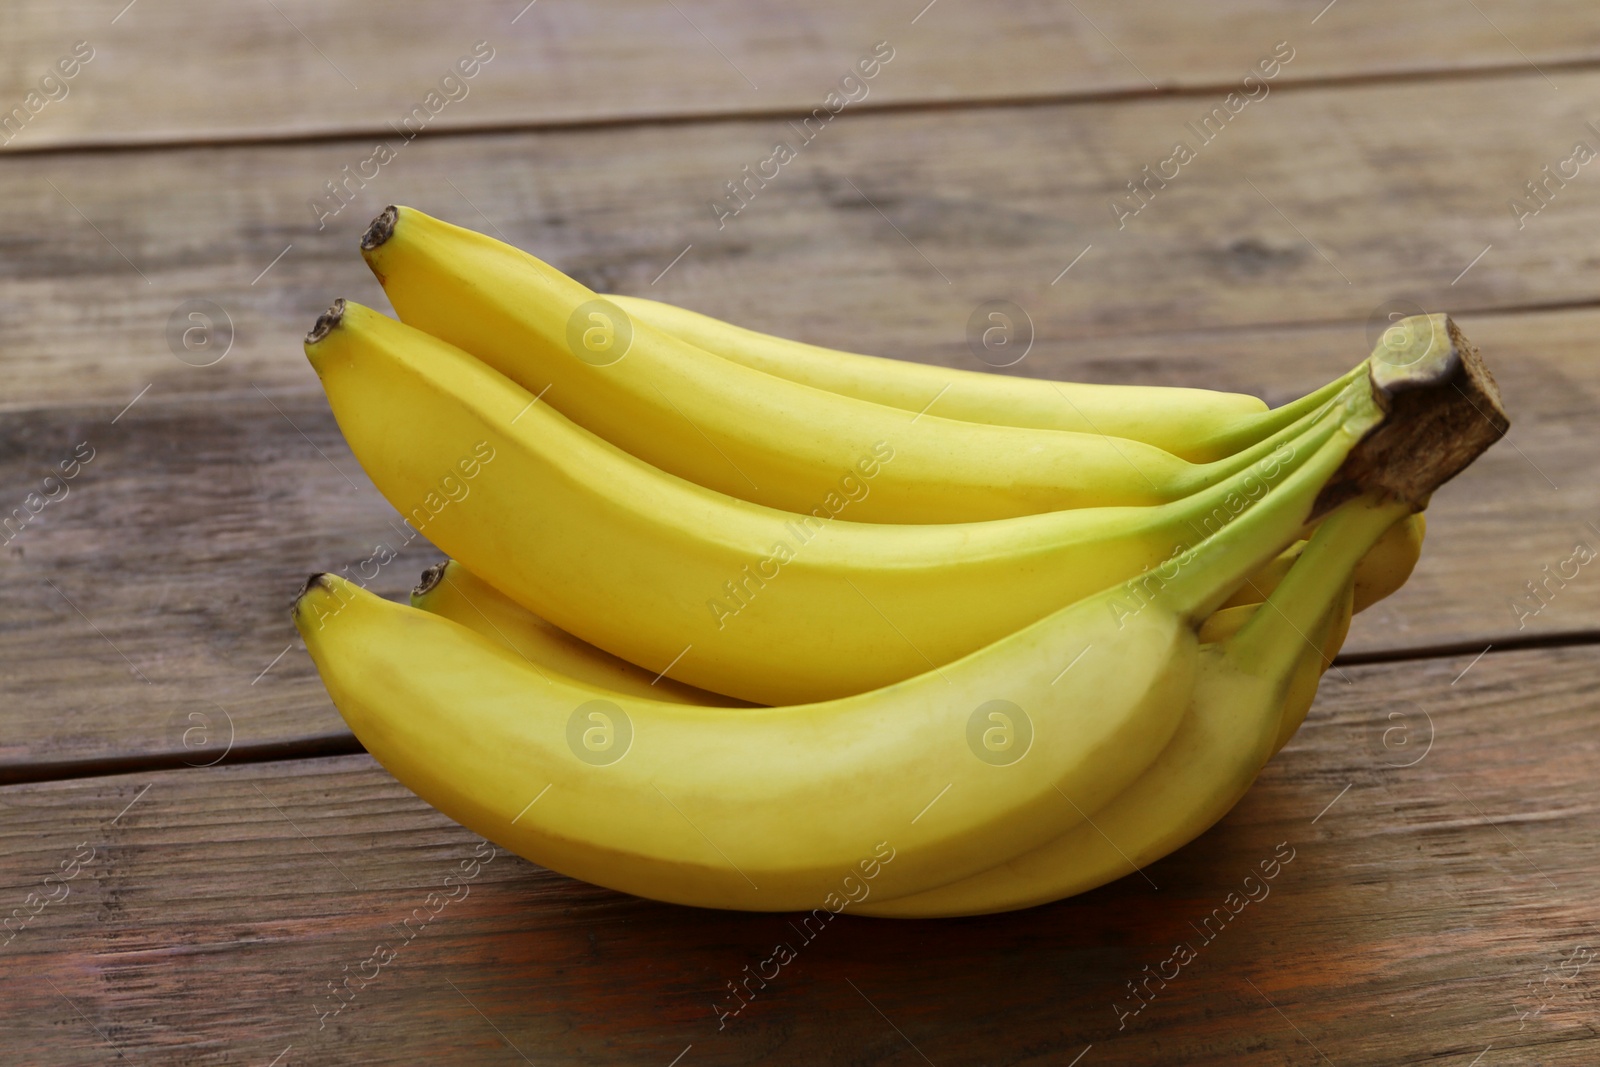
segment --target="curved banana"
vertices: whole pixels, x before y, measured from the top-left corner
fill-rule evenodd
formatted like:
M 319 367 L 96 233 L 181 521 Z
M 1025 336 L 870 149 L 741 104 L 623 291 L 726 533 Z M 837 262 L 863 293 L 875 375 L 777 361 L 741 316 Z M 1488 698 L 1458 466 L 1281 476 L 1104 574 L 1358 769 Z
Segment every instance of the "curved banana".
M 997 426 L 913 413 L 796 383 L 726 360 L 630 318 L 586 287 L 516 248 L 407 208 L 390 208 L 374 222 L 362 242 L 363 253 L 403 322 L 467 350 L 585 428 L 662 470 L 721 493 L 804 515 L 829 515 L 846 508 L 851 521 L 900 524 L 970 522 L 1074 508 L 1168 503 L 1212 487 L 1272 454 L 1271 435 L 1212 463 L 1192 464 L 1152 445 L 1096 433 Z M 1304 414 L 1297 406 L 1281 419 L 1280 431 Z M 1335 392 L 1365 365 L 1328 387 Z M 1305 407 L 1316 409 L 1327 397 L 1320 394 Z
M 891 686 L 824 703 L 760 709 L 702 707 L 642 699 L 596 700 L 593 689 L 534 672 L 520 656 L 453 622 L 380 599 L 341 579 L 318 575 L 295 602 L 295 622 L 336 706 L 367 749 L 403 783 L 450 817 L 535 862 L 597 884 L 669 902 L 746 910 L 792 910 L 822 906 L 847 874 L 891 848 L 875 887 L 897 897 L 972 875 L 1058 836 L 1080 818 L 1059 802 L 1064 792 L 1093 811 L 1131 784 L 1166 746 L 1190 702 L 1199 653 L 1196 628 L 1244 579 L 1296 536 L 1311 503 L 1348 454 L 1343 427 L 1273 493 L 1197 545 L 1141 611 L 1120 615 L 1113 606 L 1134 594 L 1136 582 L 1087 597 L 952 663 Z M 997 742 L 985 725 L 998 712 L 1011 730 Z M 1268 677 L 1255 685 L 1277 696 L 1280 688 Z
M 669 702 L 739 705 L 746 703 L 657 676 L 576 638 L 519 605 L 453 559 L 430 567 L 411 596 L 411 606 L 450 619 L 518 652 L 538 670 L 557 672 L 576 682 L 606 688 L 614 694 L 653 697 Z M 1391 527 L 1356 565 L 1352 586 L 1356 593 L 1317 656 L 1307 654 L 1296 674 L 1284 712 L 1287 733 L 1281 734 L 1279 748 L 1291 735 L 1310 707 L 1321 673 L 1340 651 L 1352 616 L 1401 587 L 1421 553 L 1424 513 L 1418 512 Z M 1204 620 L 1197 634 L 1202 645 L 1224 642 L 1254 616 L 1256 607 L 1274 590 L 1307 543 L 1300 541 L 1253 575 L 1222 607 Z
M 840 351 L 746 329 L 685 308 L 639 297 L 610 294 L 603 296 L 634 320 L 716 355 L 778 377 L 831 392 L 913 412 L 936 414 L 947 419 L 995 425 L 1102 434 L 1144 442 L 1191 462 L 1205 463 L 1221 459 L 1258 441 L 1325 401 L 1336 389 L 1330 385 L 1288 405 L 1272 410 L 1251 395 L 1200 389 L 1063 382 L 969 370 Z
M 695 703 L 720 706 L 757 706 L 660 677 L 653 680 L 646 671 L 575 638 L 507 598 L 453 560 L 430 569 L 411 598 L 412 606 L 458 623 L 517 652 L 542 674 L 553 672 L 577 684 L 590 685 L 604 696 L 644 696 L 674 703 Z M 1347 602 L 1318 655 L 1308 648 L 1296 670 L 1281 711 L 1283 724 L 1274 753 L 1292 737 L 1314 701 L 1321 676 L 1339 652 L 1348 631 L 1353 605 Z M 1252 617 L 1261 601 L 1249 601 L 1219 609 L 1204 620 L 1197 634 L 1202 646 L 1226 641 Z M 448 565 L 448 585 L 438 585 Z M 1368 557 L 1357 567 L 1357 582 Z M 1259 576 L 1250 579 L 1260 586 Z
M 672 703 L 696 703 L 717 706 L 751 706 L 746 702 L 694 687 L 649 672 L 579 639 L 510 600 L 455 561 L 447 561 L 429 568 L 411 594 L 411 606 L 452 620 L 517 653 L 537 672 L 551 671 L 574 683 L 605 689 L 609 695 L 651 698 Z
M 1361 497 L 1344 505 L 1322 523 L 1279 586 L 1234 636 L 1203 648 L 1190 708 L 1166 748 L 1134 784 L 1098 811 L 1063 788 L 1060 807 L 1081 820 L 1047 844 L 974 876 L 898 900 L 874 898 L 855 908 L 860 914 L 907 918 L 979 914 L 1034 906 L 1082 892 L 1129 874 L 1199 836 L 1237 803 L 1274 752 L 1284 718 L 1282 711 L 1294 687 L 1320 674 L 1324 647 L 1307 644 L 1308 634 L 1325 643 L 1338 632 L 1340 615 L 1347 613 L 1354 569 L 1361 556 L 1410 511 L 1410 505 Z
M 465 352 L 359 305 L 339 303 L 319 320 L 305 344 L 346 440 L 381 492 L 435 544 L 517 602 L 584 640 L 633 663 L 712 691 L 763 704 L 797 703 L 861 692 L 937 668 L 1091 593 L 1148 570 L 1144 588 L 1159 587 L 1176 551 L 1279 496 L 1294 473 L 1330 439 L 1345 450 L 1384 418 L 1368 378 L 1353 382 L 1325 417 L 1307 416 L 1262 462 L 1188 499 L 1155 507 L 1080 509 L 972 524 L 903 526 L 814 519 L 733 499 L 662 473 L 586 431 Z

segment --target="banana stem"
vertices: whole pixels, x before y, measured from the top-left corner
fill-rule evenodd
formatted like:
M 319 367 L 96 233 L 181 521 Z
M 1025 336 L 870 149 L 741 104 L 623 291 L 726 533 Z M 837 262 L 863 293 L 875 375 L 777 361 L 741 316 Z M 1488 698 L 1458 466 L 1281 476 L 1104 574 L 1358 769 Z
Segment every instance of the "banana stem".
M 1155 510 L 1182 541 L 1181 547 L 1187 552 L 1193 552 L 1218 529 L 1236 520 L 1244 511 L 1238 506 L 1241 500 L 1251 501 L 1249 508 L 1258 507 L 1275 484 L 1280 486 L 1295 472 L 1316 456 L 1319 450 L 1338 433 L 1342 416 L 1326 409 L 1319 414 L 1307 417 L 1296 424 L 1295 432 L 1276 439 L 1268 450 L 1253 463 L 1212 484 L 1167 504 L 1154 506 Z M 1142 526 L 1148 524 L 1151 508 L 1126 509 L 1129 521 Z
M 1334 398 L 1355 379 L 1368 371 L 1366 360 L 1337 379 L 1298 399 L 1261 413 L 1243 417 L 1237 425 L 1210 438 L 1195 448 L 1196 454 L 1226 457 L 1257 444 L 1265 438 L 1277 434 L 1318 410 Z
M 1280 584 L 1239 631 L 1225 643 L 1225 654 L 1237 668 L 1261 677 L 1288 679 L 1307 644 L 1320 648 L 1315 636 L 1325 618 L 1343 594 L 1358 562 L 1396 522 L 1403 521 L 1411 512 L 1411 506 L 1403 501 L 1384 501 L 1372 493 L 1345 503 L 1323 520 Z
M 1357 384 L 1339 407 L 1323 417 L 1336 423 L 1335 431 L 1295 470 L 1231 522 L 1173 560 L 1176 572 L 1169 577 L 1159 567 L 1155 573 L 1164 583 L 1156 597 L 1169 610 L 1198 625 L 1254 573 L 1292 542 L 1306 521 L 1320 493 L 1360 441 L 1383 417 L 1371 393 Z M 1127 583 L 1130 590 L 1139 579 Z
M 1391 346 L 1363 365 L 1365 371 L 1347 386 L 1336 409 L 1340 431 L 1308 462 L 1231 523 L 1179 559 L 1178 573 L 1169 579 L 1158 571 L 1170 609 L 1195 621 L 1216 608 L 1261 565 L 1294 539 L 1298 530 L 1283 527 L 1319 518 L 1350 500 L 1384 501 L 1378 517 L 1369 516 L 1381 535 L 1402 511 L 1388 512 L 1390 506 L 1420 511 L 1434 490 L 1456 475 L 1503 435 L 1509 425 L 1496 384 L 1476 349 L 1446 315 L 1403 319 L 1405 344 Z
M 1308 396 L 1259 417 L 1274 416 L 1291 408 L 1296 409 L 1292 417 L 1285 416 L 1271 432 L 1258 440 L 1234 442 L 1238 449 L 1220 459 L 1194 466 L 1190 471 L 1191 481 L 1182 494 L 1188 496 L 1209 488 L 1260 462 L 1281 448 L 1286 443 L 1304 435 L 1336 400 L 1356 375 L 1352 373 Z M 1260 433 L 1258 425 L 1252 433 Z

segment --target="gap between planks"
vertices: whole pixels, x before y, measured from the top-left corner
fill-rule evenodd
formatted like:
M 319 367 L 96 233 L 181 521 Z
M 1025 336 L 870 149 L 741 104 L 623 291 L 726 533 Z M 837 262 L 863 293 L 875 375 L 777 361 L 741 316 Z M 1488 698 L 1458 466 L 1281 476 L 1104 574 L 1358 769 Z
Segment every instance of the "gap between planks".
M 1215 97 L 1235 90 L 1237 81 L 1206 81 L 1185 84 L 946 99 L 887 101 L 853 105 L 852 114 L 956 112 L 1093 105 L 1122 102 Z M 393 130 L 375 125 L 355 125 L 306 130 L 177 138 L 161 136 L 101 139 L 0 149 L 0 156 L 49 156 L 315 144 L 368 140 L 389 135 Z M 552 132 L 602 131 L 626 128 L 719 124 L 804 118 L 812 112 L 801 106 L 628 114 L 464 124 L 422 131 L 418 138 L 448 138 Z M 1534 76 L 1525 62 L 1484 66 L 1320 75 L 1274 83 L 1273 91 L 1290 93 L 1337 88 L 1474 80 L 1521 79 Z M 1551 61 L 1536 69 L 1542 72 L 1579 72 L 1600 70 L 1600 58 Z
M 236 746 L 228 752 L 225 759 L 203 765 L 192 762 L 193 752 L 185 751 L 67 761 L 0 764 L 0 787 L 186 769 L 202 770 L 224 763 L 230 766 L 284 761 L 321 759 L 365 753 L 365 748 L 352 734 L 340 733 L 288 741 Z M 1583 630 L 1564 633 L 1500 638 L 1484 648 L 1475 641 L 1343 655 L 1335 659 L 1334 666 L 1360 666 L 1448 658 L 1474 654 L 1483 655 L 1600 645 L 1600 630 Z
M 1102 334 L 1086 334 L 1065 339 L 1065 344 L 1084 344 L 1115 340 L 1133 342 L 1175 337 L 1233 335 L 1247 337 L 1253 334 L 1306 331 L 1356 325 L 1360 320 L 1348 317 L 1333 317 L 1324 319 L 1297 319 L 1229 324 L 1199 325 L 1145 332 L 1116 331 Z M 1506 305 L 1488 305 L 1458 309 L 1443 308 L 1459 321 L 1495 317 L 1518 317 L 1600 310 L 1600 298 Z M 200 390 L 163 393 L 142 403 L 146 405 L 175 406 L 194 402 L 223 403 L 262 395 L 260 390 L 231 389 L 227 390 Z M 65 411 L 77 408 L 105 408 L 116 403 L 114 399 L 46 402 L 0 403 L 0 415 Z M 268 395 L 275 397 L 298 398 L 321 394 L 320 384 L 272 387 Z M 1028 375 L 1002 375 L 1006 377 L 1032 377 Z

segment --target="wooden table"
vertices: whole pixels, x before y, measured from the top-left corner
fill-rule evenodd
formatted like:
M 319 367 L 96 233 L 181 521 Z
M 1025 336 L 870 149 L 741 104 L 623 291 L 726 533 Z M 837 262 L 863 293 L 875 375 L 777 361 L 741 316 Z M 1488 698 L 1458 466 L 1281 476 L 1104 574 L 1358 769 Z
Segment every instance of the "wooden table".
M 1525 588 L 1599 540 L 1600 168 L 1573 162 L 1575 142 L 1600 148 L 1600 25 L 1584 0 L 1144 2 L 743 4 L 733 0 L 391 3 L 21 0 L 9 5 L 0 108 L 23 107 L 0 151 L 4 391 L 0 400 L 0 515 L 47 491 L 55 496 L 0 552 L 0 910 L 14 917 L 0 953 L 0 1062 L 23 1064 L 1082 1064 L 1593 1064 L 1600 1061 L 1600 778 L 1594 713 L 1600 573 L 1587 566 L 1530 602 Z M 656 296 L 780 333 L 953 366 L 975 366 L 964 324 L 984 299 L 1025 307 L 1037 338 L 1017 374 L 1208 385 L 1287 399 L 1359 359 L 1390 309 L 1450 310 L 1490 358 L 1515 421 L 1510 436 L 1435 499 L 1426 555 L 1406 590 L 1361 617 L 1306 726 L 1223 824 L 1139 877 L 1023 914 L 933 924 L 842 918 L 719 1028 L 728 985 L 796 934 L 785 916 L 712 913 L 658 905 L 572 882 L 498 850 L 463 897 L 408 936 L 401 926 L 480 843 L 391 780 L 354 742 L 326 697 L 284 609 L 304 575 L 368 558 L 395 518 L 343 444 L 298 344 L 313 316 L 338 294 L 384 305 L 355 248 L 368 219 L 388 202 L 409 203 L 532 249 L 597 288 Z M 843 110 L 732 217 L 711 207 L 882 43 L 893 53 Z M 1264 898 L 1207 940 L 1198 925 L 1259 862 L 1292 854 Z M 1184 942 L 1197 956 L 1145 1004 L 1129 990 Z M 435 554 L 413 545 L 373 585 L 399 596 Z M 1144 183 L 1181 139 L 1197 148 L 1175 177 Z M 440 83 L 482 41 L 473 78 Z

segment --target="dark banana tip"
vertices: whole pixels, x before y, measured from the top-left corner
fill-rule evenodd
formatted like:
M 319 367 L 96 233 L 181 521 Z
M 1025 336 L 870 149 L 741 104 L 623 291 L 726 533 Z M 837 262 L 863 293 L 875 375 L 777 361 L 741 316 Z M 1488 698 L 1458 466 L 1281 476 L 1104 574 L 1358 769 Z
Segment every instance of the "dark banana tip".
M 346 302 L 344 298 L 339 298 L 325 311 L 319 316 L 305 338 L 305 344 L 314 345 L 322 341 L 341 323 L 346 307 Z
M 415 598 L 423 597 L 433 590 L 444 580 L 449 561 L 445 560 L 428 567 L 422 574 L 419 582 L 412 591 L 411 596 Z
M 311 575 L 305 582 L 293 599 L 291 606 L 291 611 L 297 613 L 300 605 L 304 598 L 315 588 L 319 586 L 331 590 L 332 586 L 328 580 L 329 576 L 326 572 L 319 572 Z
M 398 207 L 390 204 L 373 220 L 361 239 L 360 246 L 363 251 L 371 251 L 381 246 L 392 236 L 398 220 Z

